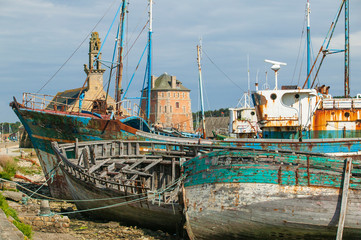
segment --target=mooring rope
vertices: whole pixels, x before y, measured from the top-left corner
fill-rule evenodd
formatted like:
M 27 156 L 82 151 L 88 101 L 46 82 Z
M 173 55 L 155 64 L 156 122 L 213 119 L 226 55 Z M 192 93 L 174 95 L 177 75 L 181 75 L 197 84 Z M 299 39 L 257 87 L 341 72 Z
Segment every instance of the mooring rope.
M 159 195 L 159 196 L 163 193 L 168 191 L 174 186 L 178 184 L 182 181 L 183 181 L 186 176 L 187 175 L 183 175 L 169 184 L 163 189 L 161 188 L 154 191 L 150 191 L 146 193 L 135 194 L 124 196 L 115 197 L 109 198 L 91 199 L 77 200 L 67 200 L 54 198 L 50 197 L 37 193 L 38 192 L 40 188 L 44 186 L 44 184 L 35 191 L 35 192 L 13 181 L 1 178 L 0 179 L 1 181 L 14 183 L 15 184 L 24 189 L 32 193 L 32 195 L 28 197 L 26 197 L 27 199 L 42 200 L 47 200 L 57 202 L 87 202 L 98 201 L 111 200 L 127 198 L 140 196 L 146 194 L 148 195 L 141 198 L 137 198 L 136 201 L 138 201 L 144 198 L 147 198 L 149 194 L 154 195 L 154 196 Z M 44 197 L 45 199 L 34 198 L 31 196 L 36 195 Z M 129 200 L 131 201 L 122 202 L 122 204 L 125 203 L 130 203 L 134 201 L 135 200 Z M 110 204 L 110 208 L 118 205 L 116 203 L 114 206 Z

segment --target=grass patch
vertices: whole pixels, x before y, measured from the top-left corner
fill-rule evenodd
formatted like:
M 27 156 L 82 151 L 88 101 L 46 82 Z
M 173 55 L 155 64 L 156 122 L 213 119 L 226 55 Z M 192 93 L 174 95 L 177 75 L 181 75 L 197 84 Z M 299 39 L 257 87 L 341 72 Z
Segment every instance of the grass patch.
M 0 207 L 4 212 L 7 217 L 10 216 L 14 219 L 13 223 L 27 238 L 32 239 L 32 236 L 33 234 L 31 226 L 27 224 L 21 222 L 18 216 L 16 211 L 10 207 L 9 206 L 4 196 L 0 193 Z
M 21 173 L 25 175 L 41 174 L 42 170 L 41 167 L 34 164 L 30 167 L 18 167 L 17 170 Z
M 12 179 L 16 173 L 17 169 L 17 164 L 15 160 L 11 157 L 2 155 L 3 156 L 0 156 L 0 177 L 8 180 L 12 180 Z

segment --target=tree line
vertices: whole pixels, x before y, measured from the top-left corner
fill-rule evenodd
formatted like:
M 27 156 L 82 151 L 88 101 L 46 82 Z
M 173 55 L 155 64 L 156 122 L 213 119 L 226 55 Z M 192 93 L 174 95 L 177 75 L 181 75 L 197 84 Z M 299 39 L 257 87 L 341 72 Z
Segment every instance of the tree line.
M 229 115 L 229 109 L 227 108 L 221 108 L 217 110 L 213 110 L 205 111 L 205 117 L 228 117 Z M 193 120 L 196 120 L 196 116 L 198 115 L 200 119 L 201 117 L 201 111 L 197 111 L 199 112 L 192 113 L 193 116 Z
M 3 134 L 13 133 L 18 131 L 20 126 L 21 126 L 21 124 L 18 120 L 17 122 L 13 123 L 4 122 L 0 123 L 0 132 Z

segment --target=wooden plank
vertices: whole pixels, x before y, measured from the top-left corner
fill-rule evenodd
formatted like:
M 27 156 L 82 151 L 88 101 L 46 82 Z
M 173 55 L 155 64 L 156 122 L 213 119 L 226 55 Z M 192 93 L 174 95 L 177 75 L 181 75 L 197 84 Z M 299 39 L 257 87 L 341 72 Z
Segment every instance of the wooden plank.
M 140 159 L 139 159 L 130 166 L 125 169 L 132 169 L 140 164 L 146 160 L 146 158 L 144 157 Z
M 82 152 L 84 165 L 85 169 L 88 169 L 89 167 L 89 163 L 88 152 L 86 148 L 83 148 Z
M 75 141 L 75 158 L 78 159 L 79 153 L 78 144 L 79 146 L 78 138 L 76 138 Z
M 90 159 L 92 165 L 95 165 L 96 164 L 95 155 L 95 146 L 93 145 L 89 145 Z
M 175 158 L 172 158 L 172 169 L 171 182 L 174 182 L 175 178 Z
M 109 158 L 105 160 L 100 163 L 89 168 L 89 174 L 93 173 L 95 171 L 105 164 L 111 160 L 113 159 Z
M 339 220 L 336 240 L 341 240 L 342 238 L 344 226 L 345 219 L 347 210 L 348 194 L 349 186 L 352 164 L 352 158 L 347 158 L 346 163 L 344 174 L 344 179 L 342 193 L 341 204 Z
M 161 158 L 157 160 L 156 160 L 144 168 L 144 171 L 148 171 L 150 169 L 154 166 L 164 160 L 161 159 Z

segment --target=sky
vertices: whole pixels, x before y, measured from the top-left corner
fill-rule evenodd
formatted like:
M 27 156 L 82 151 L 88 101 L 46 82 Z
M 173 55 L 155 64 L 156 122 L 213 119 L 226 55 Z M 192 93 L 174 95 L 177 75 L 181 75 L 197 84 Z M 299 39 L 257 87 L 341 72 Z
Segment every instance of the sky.
M 192 111 L 200 111 L 196 46 L 202 37 L 202 72 L 205 96 L 205 110 L 212 110 L 221 108 L 236 107 L 240 99 L 248 89 L 248 65 L 249 65 L 251 92 L 257 79 L 261 88 L 265 86 L 267 73 L 267 84 L 274 89 L 274 74 L 264 59 L 269 59 L 287 63 L 279 72 L 278 85 L 303 85 L 306 77 L 305 37 L 304 26 L 306 0 L 262 0 L 252 1 L 226 0 L 221 2 L 212 0 L 182 1 L 156 0 L 153 7 L 153 75 L 158 76 L 166 72 L 177 77 L 191 92 Z M 102 42 L 109 30 L 109 35 L 102 51 L 102 59 L 110 61 L 112 56 L 116 28 L 109 29 L 121 0 L 83 0 L 71 1 L 49 0 L 0 0 L 0 84 L 0 122 L 14 122 L 19 120 L 8 105 L 15 96 L 21 102 L 23 92 L 27 92 L 54 95 L 59 91 L 81 87 L 86 79 L 82 64 L 88 64 L 89 34 L 93 31 L 98 31 Z M 136 66 L 145 47 L 148 28 L 137 38 L 148 19 L 148 0 L 129 1 L 126 34 L 125 52 L 129 52 L 125 58 L 123 87 L 127 86 L 134 72 L 134 78 L 127 94 L 128 97 L 139 97 L 143 82 L 146 62 L 143 58 L 137 71 Z M 357 82 L 361 72 L 361 14 L 361 1 L 350 1 L 350 84 L 352 97 L 361 92 L 361 85 Z M 341 0 L 310 0 L 311 8 L 311 30 L 312 52 L 316 55 L 338 10 Z M 327 56 L 319 73 L 318 84 L 331 86 L 330 93 L 336 96 L 343 95 L 344 68 L 343 53 Z M 342 12 L 330 49 L 344 49 L 344 16 Z M 103 79 L 108 79 L 108 68 L 106 72 Z

